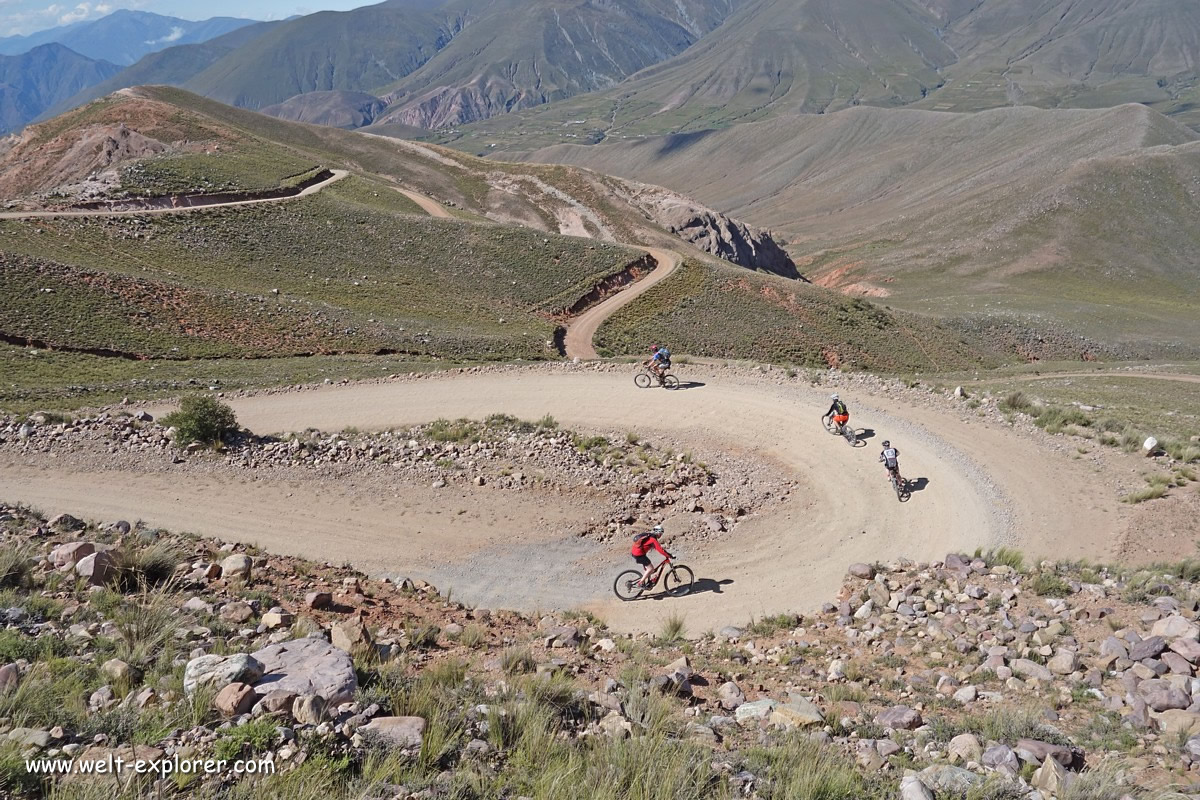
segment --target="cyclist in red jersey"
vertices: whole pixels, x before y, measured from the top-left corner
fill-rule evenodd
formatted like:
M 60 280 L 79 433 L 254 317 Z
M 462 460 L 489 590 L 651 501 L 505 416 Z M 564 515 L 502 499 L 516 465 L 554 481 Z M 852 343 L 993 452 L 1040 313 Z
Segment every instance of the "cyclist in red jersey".
M 661 546 L 660 539 L 664 532 L 662 525 L 655 525 L 650 532 L 635 534 L 631 550 L 632 555 L 636 563 L 643 567 L 643 572 L 641 581 L 642 585 L 653 568 L 653 564 L 648 555 L 651 550 L 655 550 L 666 559 L 673 557 Z

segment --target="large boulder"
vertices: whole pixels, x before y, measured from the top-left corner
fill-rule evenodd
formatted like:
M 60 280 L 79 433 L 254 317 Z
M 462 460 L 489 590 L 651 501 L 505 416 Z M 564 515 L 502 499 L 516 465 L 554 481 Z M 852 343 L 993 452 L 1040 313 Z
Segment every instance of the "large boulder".
M 801 728 L 824 725 L 824 718 L 822 712 L 815 704 L 805 698 L 794 698 L 785 704 L 779 705 L 774 708 L 768 718 L 770 724 L 789 730 L 795 728 Z
M 265 672 L 265 667 L 256 658 L 243 653 L 228 656 L 206 655 L 193 659 L 186 664 L 184 678 L 184 690 L 189 697 L 202 687 L 211 687 L 219 690 L 234 682 L 252 684 Z
M 253 685 L 260 696 L 275 691 L 289 691 L 297 695 L 316 694 L 322 696 L 331 706 L 350 701 L 357 687 L 357 680 L 352 659 L 348 653 L 317 637 L 307 637 L 271 645 L 254 653 L 253 657 L 264 667 L 262 677 Z

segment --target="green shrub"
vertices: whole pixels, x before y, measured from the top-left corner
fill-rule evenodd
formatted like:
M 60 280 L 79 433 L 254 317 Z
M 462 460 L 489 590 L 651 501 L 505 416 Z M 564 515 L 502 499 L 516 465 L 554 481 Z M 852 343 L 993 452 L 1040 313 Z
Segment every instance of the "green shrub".
M 175 546 L 168 543 L 158 542 L 148 546 L 131 548 L 119 551 L 115 554 L 117 561 L 116 586 L 123 593 L 135 592 L 146 588 L 159 586 L 171 579 L 182 558 Z
M 264 716 L 247 724 L 221 731 L 213 751 L 216 759 L 234 760 L 251 757 L 270 748 L 276 736 L 276 722 L 272 716 Z
M 975 558 L 982 558 L 989 567 L 1000 565 L 1005 565 L 1020 572 L 1024 565 L 1024 557 L 1021 551 L 1006 547 L 1000 547 L 995 549 L 984 552 L 980 549 L 975 552 Z
M 32 568 L 31 560 L 34 555 L 34 551 L 26 545 L 0 547 L 0 588 L 19 588 L 27 585 L 30 572 Z
M 418 649 L 428 649 L 436 646 L 438 637 L 441 631 L 437 625 L 431 624 L 423 624 L 405 629 L 411 647 Z
M 501 667 L 505 674 L 514 675 L 531 672 L 536 668 L 536 663 L 529 649 L 521 647 L 508 647 L 501 654 Z
M 1040 410 L 1034 418 L 1034 423 L 1049 433 L 1058 433 L 1071 426 L 1088 427 L 1091 423 L 1091 419 L 1083 412 L 1078 409 L 1051 406 Z
M 676 613 L 672 613 L 662 621 L 657 642 L 660 646 L 677 644 L 685 640 L 686 636 L 686 626 L 684 618 Z
M 182 447 L 192 443 L 197 443 L 213 446 L 220 444 L 224 437 L 236 431 L 237 427 L 236 417 L 232 408 L 209 395 L 192 395 L 182 399 L 179 410 L 165 416 L 162 420 L 162 424 L 176 429 L 175 443 Z
M 1031 589 L 1039 596 L 1061 598 L 1071 594 L 1071 588 L 1065 580 L 1051 571 L 1040 571 L 1033 578 L 1030 585 Z
M 998 404 L 1001 409 L 1006 411 L 1023 412 L 1027 412 L 1033 408 L 1033 404 L 1022 391 L 1014 391 L 1003 398 Z

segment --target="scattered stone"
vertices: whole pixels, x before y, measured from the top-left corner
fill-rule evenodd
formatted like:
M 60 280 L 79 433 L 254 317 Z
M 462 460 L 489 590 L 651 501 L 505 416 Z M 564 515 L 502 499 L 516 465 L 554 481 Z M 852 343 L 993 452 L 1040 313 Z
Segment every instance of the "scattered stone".
M 417 749 L 421 747 L 426 726 L 426 722 L 422 717 L 402 716 L 400 717 L 377 717 L 359 730 L 378 737 L 391 746 L 406 749 Z
M 237 579 L 244 581 L 249 581 L 251 577 L 253 563 L 251 558 L 244 554 L 235 554 L 227 557 L 221 563 L 221 574 L 226 580 Z
M 185 667 L 184 688 L 186 694 L 191 697 L 199 687 L 206 686 L 220 689 L 234 682 L 252 684 L 264 674 L 266 668 L 258 659 L 243 653 L 228 656 L 206 655 L 191 659 Z
M 254 703 L 255 697 L 253 690 L 249 685 L 242 683 L 231 683 L 221 689 L 214 699 L 214 706 L 220 714 L 228 718 L 248 712 Z

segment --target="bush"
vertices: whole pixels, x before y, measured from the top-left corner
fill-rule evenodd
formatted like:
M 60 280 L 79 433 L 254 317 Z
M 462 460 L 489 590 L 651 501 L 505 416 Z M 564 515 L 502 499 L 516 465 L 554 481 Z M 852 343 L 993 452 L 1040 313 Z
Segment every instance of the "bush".
M 217 759 L 233 760 L 251 757 L 270 748 L 276 737 L 276 720 L 269 715 L 249 723 L 223 731 L 214 748 L 214 754 Z
M 182 399 L 179 410 L 171 413 L 162 419 L 162 424 L 176 429 L 175 443 L 182 447 L 192 443 L 198 443 L 213 446 L 220 444 L 224 437 L 238 430 L 234 410 L 229 406 L 208 395 L 192 395 Z
M 1032 590 L 1039 596 L 1048 597 L 1065 597 L 1071 594 L 1071 588 L 1065 580 L 1052 572 L 1041 571 L 1033 579 L 1031 585 Z
M 32 565 L 31 559 L 35 551 L 26 546 L 20 545 L 0 548 L 0 588 L 19 588 L 26 585 Z
M 1033 403 L 1020 391 L 1016 391 L 1009 394 L 1000 401 L 999 406 L 1002 410 L 1009 411 L 1013 411 L 1026 412 L 1033 408 Z
M 529 648 L 511 647 L 505 649 L 501 655 L 501 666 L 504 673 L 510 676 L 534 671 L 537 665 Z
M 677 614 L 673 613 L 662 621 L 660 629 L 660 633 L 657 639 L 658 645 L 672 645 L 677 644 L 685 640 L 686 636 L 686 626 L 684 618 Z

